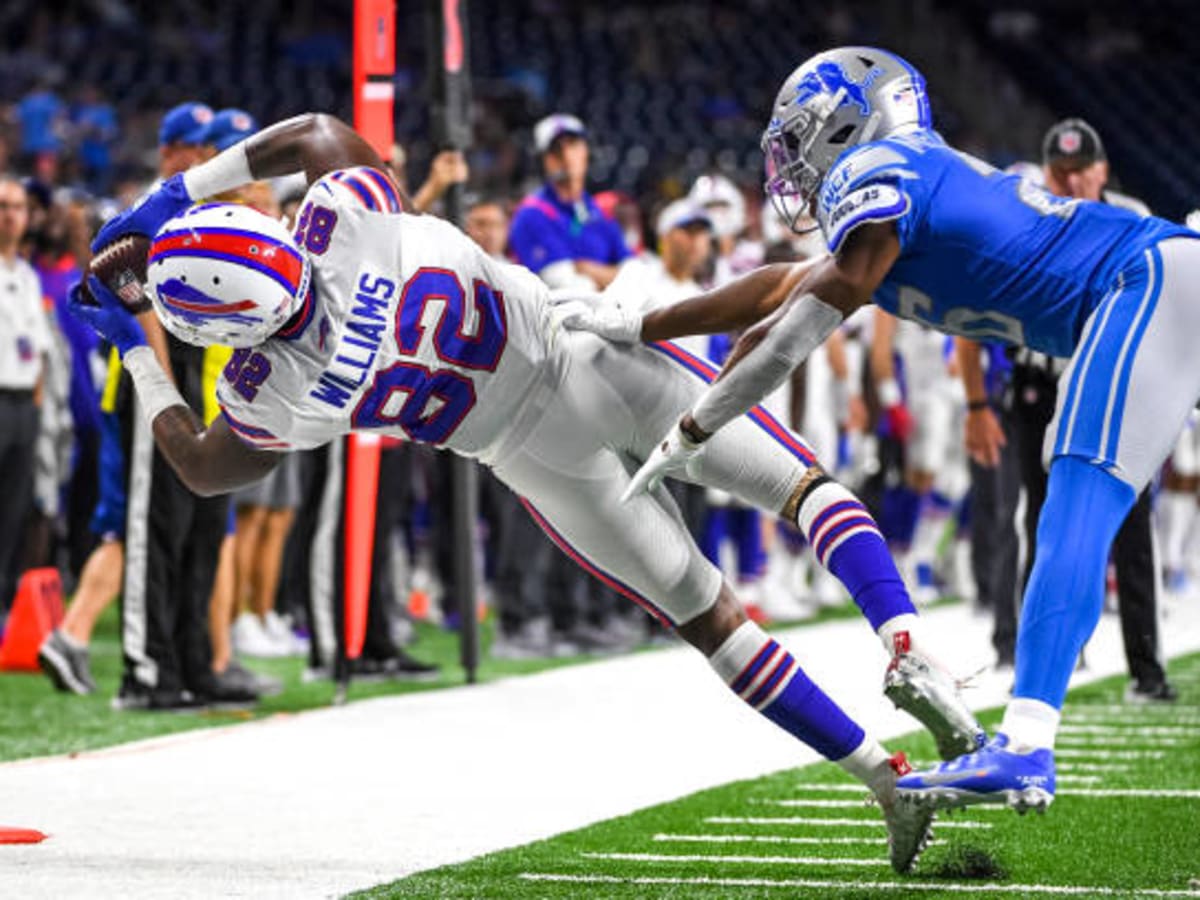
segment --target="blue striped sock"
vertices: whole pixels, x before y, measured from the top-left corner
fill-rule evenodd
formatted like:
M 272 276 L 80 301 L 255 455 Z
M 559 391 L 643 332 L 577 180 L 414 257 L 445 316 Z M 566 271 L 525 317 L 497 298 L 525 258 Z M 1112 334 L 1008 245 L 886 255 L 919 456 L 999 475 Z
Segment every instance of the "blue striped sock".
M 732 634 L 710 658 L 710 663 L 732 690 L 758 712 L 829 759 L 838 761 L 848 756 L 863 743 L 864 731 L 808 677 L 790 654 L 753 622 L 746 621 Z
M 799 505 L 798 523 L 808 539 L 819 562 L 840 580 L 875 630 L 897 615 L 915 614 L 915 609 L 877 525 L 867 510 L 847 488 L 829 478 L 817 483 Z

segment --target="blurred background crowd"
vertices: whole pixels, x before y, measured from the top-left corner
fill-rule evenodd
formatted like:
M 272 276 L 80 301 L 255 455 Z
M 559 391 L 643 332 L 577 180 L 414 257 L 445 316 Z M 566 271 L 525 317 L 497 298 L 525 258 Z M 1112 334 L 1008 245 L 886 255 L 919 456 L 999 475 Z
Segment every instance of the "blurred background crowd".
M 11 609 L 22 572 L 55 569 L 73 603 L 41 648 L 41 665 L 61 690 L 95 691 L 86 653 L 96 618 L 120 596 L 125 669 L 117 706 L 161 710 L 253 701 L 280 688 L 241 659 L 306 654 L 311 677 L 328 677 L 341 639 L 343 445 L 297 455 L 262 485 L 215 501 L 191 497 L 150 447 L 116 356 L 66 311 L 66 290 L 87 264 L 90 235 L 149 186 L 287 116 L 316 109 L 350 119 L 350 3 L 224 1 L 188 6 L 115 0 L 36 3 L 12 0 L 0 15 L 0 425 L 0 610 Z M 839 44 L 880 44 L 907 56 L 928 78 L 936 126 L 955 146 L 1063 194 L 1128 205 L 1178 220 L 1200 202 L 1194 85 L 1200 13 L 1188 3 L 1156 0 L 1135 10 L 1106 0 L 1018 4 L 846 0 L 831 9 L 762 0 L 647 4 L 520 0 L 471 6 L 474 145 L 463 154 L 432 146 L 424 92 L 430 45 L 420 3 L 399 0 L 396 144 L 388 163 L 418 209 L 437 215 L 450 184 L 467 187 L 466 231 L 488 253 L 526 265 L 551 285 L 604 289 L 613 303 L 670 304 L 764 264 L 823 253 L 819 233 L 791 234 L 763 201 L 760 133 L 779 82 L 810 53 Z M 1061 362 L 994 346 L 970 346 L 869 311 L 855 316 L 769 404 L 874 511 L 917 601 L 967 600 L 992 617 L 997 666 L 1010 665 L 1029 539 L 1045 484 L 1038 457 Z M 664 637 L 642 613 L 559 554 L 511 494 L 484 473 L 477 536 L 484 606 L 497 623 L 490 653 L 507 659 L 621 651 Z M 405 650 L 414 616 L 454 625 L 447 459 L 432 449 L 391 441 L 383 452 L 363 677 L 420 678 L 437 672 Z M 1115 550 L 1111 594 L 1125 625 L 1131 700 L 1171 700 L 1156 648 L 1165 595 L 1187 595 L 1200 464 L 1199 430 L 1186 432 L 1160 486 L 1146 493 Z M 677 485 L 677 499 L 698 542 L 724 568 L 759 619 L 796 622 L 850 602 L 838 583 L 813 562 L 799 535 L 715 492 Z M 186 348 L 164 333 L 152 339 L 194 409 L 215 414 L 212 386 L 229 355 Z M 303 180 L 253 184 L 231 199 L 289 218 L 303 194 Z M 684 341 L 687 351 L 720 364 L 736 335 Z

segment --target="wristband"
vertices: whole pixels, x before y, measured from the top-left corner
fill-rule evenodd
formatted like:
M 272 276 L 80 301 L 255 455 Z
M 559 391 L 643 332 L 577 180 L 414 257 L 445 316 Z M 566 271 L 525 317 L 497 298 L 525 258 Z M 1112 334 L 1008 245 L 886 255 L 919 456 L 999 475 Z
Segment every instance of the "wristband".
M 169 407 L 186 404 L 178 390 L 162 369 L 150 347 L 145 345 L 140 345 L 129 350 L 122 359 L 123 365 L 132 377 L 146 420 L 151 426 L 159 414 Z
M 985 400 L 979 400 L 969 401 L 967 404 L 968 411 L 973 412 L 984 410 L 989 408 L 990 404 L 988 400 L 984 399 Z
M 223 151 L 213 158 L 184 172 L 183 177 L 184 186 L 190 198 L 196 202 L 213 197 L 244 185 L 254 180 L 249 164 L 245 140 Z

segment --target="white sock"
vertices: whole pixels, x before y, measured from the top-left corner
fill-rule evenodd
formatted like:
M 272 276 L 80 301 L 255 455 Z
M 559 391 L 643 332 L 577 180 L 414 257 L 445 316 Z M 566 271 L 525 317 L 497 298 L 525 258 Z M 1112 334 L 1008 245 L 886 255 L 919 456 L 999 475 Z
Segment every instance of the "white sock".
M 919 617 L 913 613 L 903 613 L 892 618 L 883 623 L 877 630 L 877 634 L 883 644 L 885 651 L 890 655 L 894 654 L 895 642 L 895 637 L 898 633 L 907 632 L 914 646 L 918 643 L 919 633 L 922 629 Z
M 860 745 L 852 753 L 836 762 L 847 772 L 877 793 L 890 787 L 890 776 L 886 765 L 891 756 L 872 736 L 866 735 Z
M 1009 748 L 1015 752 L 1022 753 L 1037 749 L 1053 749 L 1057 729 L 1061 719 L 1061 712 L 1045 702 L 1028 698 L 1014 698 L 1007 705 L 1002 723 L 999 731 L 1009 737 Z

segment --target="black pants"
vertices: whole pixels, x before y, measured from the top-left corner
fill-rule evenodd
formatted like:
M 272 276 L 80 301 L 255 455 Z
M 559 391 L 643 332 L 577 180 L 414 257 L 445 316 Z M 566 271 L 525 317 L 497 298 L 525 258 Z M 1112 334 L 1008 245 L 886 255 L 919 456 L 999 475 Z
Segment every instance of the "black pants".
M 999 466 L 986 468 L 971 460 L 969 467 L 972 493 L 971 522 L 971 557 L 979 606 L 992 610 L 994 622 L 992 642 L 1000 662 L 1012 663 L 1014 656 L 1016 636 L 1019 542 L 1015 519 L 1021 488 L 1018 455 L 1007 413 L 1001 411 L 999 418 L 1009 444 L 1001 449 Z
M 122 599 L 122 640 L 125 663 L 123 691 L 188 689 L 203 696 L 211 679 L 211 649 L 208 633 L 208 611 L 221 545 L 228 527 L 229 496 L 202 498 L 192 493 L 179 479 L 156 447 L 148 424 L 134 402 L 132 389 L 125 375 L 120 404 L 128 479 L 128 501 L 125 541 L 126 558 Z M 177 386 L 192 410 L 203 410 L 203 351 L 169 337 L 172 368 Z
M 11 608 L 20 574 L 20 566 L 25 539 L 25 523 L 31 507 L 34 469 L 34 451 L 38 430 L 39 415 L 30 391 L 16 391 L 0 390 L 0 483 L 3 487 L 3 500 L 0 504 L 0 613 Z
M 1151 501 L 1148 487 L 1138 498 L 1114 540 L 1111 555 L 1117 573 L 1118 607 L 1130 675 L 1140 683 L 1152 685 L 1166 678 L 1159 654 L 1157 603 L 1157 576 L 1153 542 Z M 1024 527 L 1029 550 L 1024 580 L 1026 584 L 1034 562 L 1037 521 L 1046 496 L 1048 476 L 1042 464 L 1043 441 L 1054 412 L 1057 383 L 1038 370 L 1017 366 L 1014 370 L 1012 418 L 1027 501 Z
M 501 629 L 509 633 L 549 613 L 548 578 L 553 559 L 559 552 L 541 530 L 515 494 L 486 469 L 480 469 L 481 511 L 488 524 L 488 550 L 493 576 L 494 595 Z
M 285 551 L 286 578 L 280 587 L 305 605 L 311 636 L 310 663 L 313 667 L 332 668 L 345 652 L 345 548 L 346 503 L 345 492 L 349 438 L 340 438 L 322 447 L 304 453 L 300 468 L 301 500 Z M 397 652 L 390 634 L 396 600 L 392 590 L 390 544 L 393 527 L 410 502 L 412 446 L 384 450 L 381 455 L 363 659 L 387 659 Z

